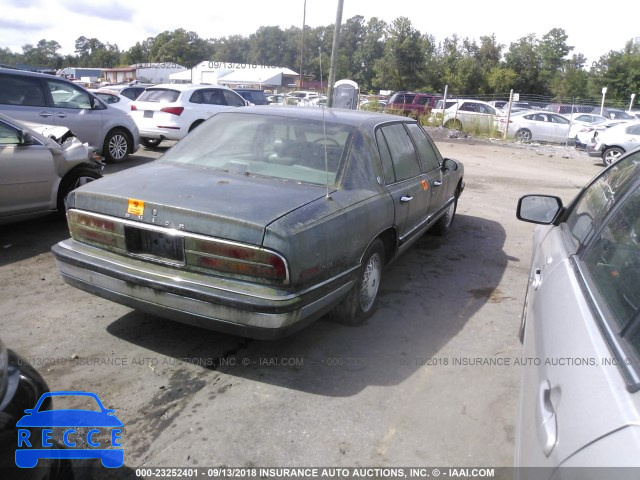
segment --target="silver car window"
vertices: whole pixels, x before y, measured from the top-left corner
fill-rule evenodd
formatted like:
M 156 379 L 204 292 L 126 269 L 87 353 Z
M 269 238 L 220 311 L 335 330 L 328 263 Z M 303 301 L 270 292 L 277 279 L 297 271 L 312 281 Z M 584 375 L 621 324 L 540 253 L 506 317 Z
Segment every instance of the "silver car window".
M 587 242 L 591 237 L 593 232 L 597 230 L 613 204 L 635 176 L 640 168 L 640 151 L 614 164 L 586 188 L 574 206 L 565 223 L 568 232 L 566 236 L 568 243 L 573 245 L 573 254 L 577 251 L 579 247 Z
M 56 108 L 85 109 L 91 109 L 91 102 L 89 94 L 85 91 L 78 88 L 74 85 L 67 82 L 62 82 L 54 80 L 46 80 L 47 84 L 53 99 L 53 103 Z
M 11 145 L 18 145 L 20 142 L 18 134 L 18 131 L 14 128 L 1 122 L 0 123 L 0 146 Z
M 640 187 L 636 189 L 613 214 L 608 220 L 582 259 L 582 264 L 588 272 L 593 283 L 599 292 L 603 302 L 608 308 L 622 336 L 632 328 L 639 331 L 634 324 L 640 320 L 638 316 L 640 309 Z

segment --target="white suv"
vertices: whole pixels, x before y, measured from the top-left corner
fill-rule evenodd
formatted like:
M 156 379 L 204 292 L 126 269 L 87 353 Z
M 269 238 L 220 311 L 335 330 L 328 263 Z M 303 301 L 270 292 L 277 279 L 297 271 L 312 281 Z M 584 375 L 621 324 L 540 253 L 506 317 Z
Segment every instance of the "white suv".
M 503 116 L 493 106 L 486 102 L 472 99 L 447 99 L 444 112 L 442 112 L 444 100 L 439 100 L 432 112 L 432 116 L 429 119 L 429 123 L 437 125 L 442 125 L 446 128 L 469 131 L 472 130 L 480 130 L 487 131 L 494 127 L 498 116 Z
M 141 143 L 148 147 L 157 147 L 163 139 L 174 140 L 180 140 L 201 123 L 216 113 L 230 108 L 249 105 L 247 101 L 231 89 L 220 86 L 184 84 L 161 84 L 146 89 L 131 106 L 131 115 L 138 127 L 140 132 Z

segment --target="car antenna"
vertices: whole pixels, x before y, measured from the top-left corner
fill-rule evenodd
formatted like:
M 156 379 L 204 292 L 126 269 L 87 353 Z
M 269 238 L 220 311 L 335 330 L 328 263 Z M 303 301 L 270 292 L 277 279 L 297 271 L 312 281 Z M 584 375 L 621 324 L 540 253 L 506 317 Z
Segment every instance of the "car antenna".
M 327 142 L 326 133 L 325 110 L 325 106 L 321 105 L 322 110 L 323 130 L 323 134 L 324 142 L 323 140 L 324 150 L 325 169 L 326 179 L 326 194 L 325 198 L 330 201 L 332 198 L 329 192 L 329 178 L 328 165 Z M 319 47 L 319 56 L 320 78 L 320 85 L 322 90 L 323 81 L 322 68 L 322 56 L 321 47 Z

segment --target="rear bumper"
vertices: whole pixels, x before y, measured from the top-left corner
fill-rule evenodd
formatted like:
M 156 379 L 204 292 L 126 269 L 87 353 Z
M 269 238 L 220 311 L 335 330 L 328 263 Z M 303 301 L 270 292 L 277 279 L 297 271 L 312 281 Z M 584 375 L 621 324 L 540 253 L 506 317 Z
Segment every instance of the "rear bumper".
M 602 158 L 603 148 L 600 148 L 596 149 L 597 144 L 591 144 L 586 146 L 586 148 L 587 152 L 590 157 L 593 157 Z
M 68 239 L 53 246 L 52 251 L 60 273 L 65 282 L 77 288 L 138 310 L 177 321 L 231 334 L 260 339 L 271 339 L 286 336 L 325 314 L 347 293 L 354 283 L 354 275 L 346 275 L 296 293 L 204 275 L 183 274 L 177 270 L 114 254 Z

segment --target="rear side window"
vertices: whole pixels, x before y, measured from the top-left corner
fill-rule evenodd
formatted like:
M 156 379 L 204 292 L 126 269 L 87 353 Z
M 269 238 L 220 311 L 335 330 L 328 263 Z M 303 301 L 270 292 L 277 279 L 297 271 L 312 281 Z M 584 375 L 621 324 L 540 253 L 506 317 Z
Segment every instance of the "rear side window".
M 440 165 L 438 157 L 431 143 L 422 129 L 416 124 L 407 124 L 407 128 L 416 145 L 421 160 L 423 164 L 424 169 L 428 172 L 438 168 Z
M 148 89 L 138 97 L 138 101 L 152 102 L 163 103 L 171 103 L 176 102 L 180 95 L 180 91 L 169 89 Z
M 400 181 L 415 177 L 421 173 L 417 155 L 415 149 L 407 131 L 401 123 L 387 126 L 381 128 L 383 134 L 388 146 L 395 173 L 395 177 L 396 181 Z
M 46 103 L 41 84 L 39 79 L 25 76 L 11 75 L 0 75 L 0 104 L 28 106 L 46 106 Z

